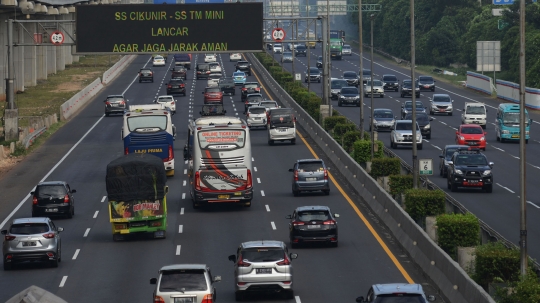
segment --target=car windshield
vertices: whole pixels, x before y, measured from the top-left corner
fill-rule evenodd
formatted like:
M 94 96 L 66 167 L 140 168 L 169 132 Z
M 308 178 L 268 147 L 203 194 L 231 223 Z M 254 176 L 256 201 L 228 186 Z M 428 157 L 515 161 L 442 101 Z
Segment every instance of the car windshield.
M 432 83 L 434 82 L 433 78 L 429 77 L 419 77 L 419 81 L 420 81 L 424 83 Z
M 487 165 L 487 163 L 486 159 L 483 155 L 479 154 L 464 154 L 462 155 L 460 154 L 455 157 L 454 164 L 457 165 L 470 165 L 474 166 L 475 165 L 480 166 Z
M 122 98 L 114 97 L 112 98 L 107 98 L 107 101 L 110 102 L 120 102 L 125 100 Z
M 408 109 L 412 109 L 412 103 L 413 102 L 409 101 L 405 103 L 405 108 Z M 417 101 L 416 104 L 416 108 L 419 109 L 423 109 L 423 105 L 421 101 Z
M 417 121 L 420 122 L 429 123 L 429 117 L 425 114 L 423 114 L 417 113 L 416 118 Z M 404 118 L 404 120 L 412 120 L 412 113 L 408 113 Z
M 241 72 L 237 72 L 233 73 L 233 76 L 236 77 L 241 77 L 245 76 L 245 73 Z
M 382 82 L 379 80 L 374 80 L 373 82 L 373 86 L 383 86 Z M 368 81 L 366 85 L 369 86 L 371 86 L 371 81 Z
M 370 77 L 371 75 L 371 70 L 363 70 L 363 72 L 364 78 L 366 76 Z
M 168 270 L 162 272 L 159 284 L 159 290 L 162 292 L 172 292 L 195 291 L 202 291 L 207 290 L 207 285 L 205 275 L 205 270 L 201 269 L 191 269 L 187 270 Z
M 307 162 L 303 161 L 298 163 L 298 169 L 297 167 L 298 172 L 320 172 L 324 171 L 324 167 L 322 162 L 320 161 Z
M 244 87 L 247 88 L 257 88 L 258 86 L 258 84 L 251 83 L 249 84 L 245 84 Z
M 320 73 L 319 69 L 315 67 L 311 67 L 309 71 L 310 74 L 318 74 Z
M 40 185 L 36 190 L 35 196 L 36 195 L 38 199 L 49 198 L 62 198 L 67 194 L 64 186 L 54 185 Z
M 23 223 L 19 224 L 14 224 L 10 227 L 9 234 L 30 235 L 34 234 L 47 233 L 49 230 L 49 226 L 45 223 Z
M 397 77 L 393 76 L 386 76 L 382 78 L 384 79 L 382 80 L 387 81 L 395 82 L 399 81 L 397 79 Z
M 486 113 L 485 108 L 482 106 L 468 106 L 466 109 L 466 114 L 470 114 L 483 115 Z
M 425 299 L 419 294 L 400 294 L 398 295 L 394 294 L 391 294 L 387 295 L 378 295 L 374 302 L 375 303 L 426 303 Z
M 333 80 L 331 83 L 331 88 L 334 89 L 339 89 L 343 87 L 348 86 L 348 83 L 344 80 Z
M 153 72 L 149 69 L 141 69 L 140 72 L 143 73 L 148 73 Z
M 462 127 L 461 129 L 461 133 L 464 134 L 482 134 L 484 133 L 481 127 Z
M 250 262 L 271 262 L 276 261 L 283 260 L 285 256 L 285 253 L 283 249 L 278 247 L 274 248 L 273 247 L 267 248 L 255 247 L 257 248 L 248 248 L 241 251 L 241 257 L 243 261 Z
M 396 130 L 412 130 L 412 123 L 397 123 L 396 128 Z M 417 130 L 419 129 L 417 124 Z
M 346 87 L 348 88 L 342 88 L 341 93 L 344 94 L 359 94 L 358 89 L 356 88 L 352 88 Z
M 272 101 L 273 102 L 262 101 L 261 103 L 260 101 L 260 106 L 262 106 L 268 108 L 276 108 L 278 107 L 276 103 Z
M 247 97 L 247 99 L 248 103 L 258 103 L 263 100 L 262 96 L 251 96 Z
M 218 93 L 222 91 L 218 88 L 206 88 L 205 92 L 208 93 Z
M 299 212 L 298 215 L 298 220 L 306 222 L 311 221 L 322 221 L 331 220 L 331 218 L 328 212 L 326 211 L 318 211 L 310 210 L 312 211 Z
M 129 132 L 134 131 L 138 129 L 157 128 L 161 130 L 167 129 L 167 115 L 146 115 L 144 116 L 138 116 L 128 117 L 127 121 Z
M 357 74 L 354 72 L 345 72 L 344 74 L 343 72 L 343 77 L 346 78 L 357 78 Z
M 351 46 L 349 45 L 345 45 L 344 44 L 343 49 L 351 49 Z
M 374 118 L 393 118 L 393 113 L 390 111 L 375 111 L 374 114 Z
M 155 56 L 154 59 L 163 59 L 165 58 L 159 55 L 157 56 Z
M 279 113 L 273 112 L 271 115 L 270 122 L 272 126 L 281 127 L 286 127 L 290 128 L 294 127 L 294 123 L 293 116 L 290 112 Z
M 250 108 L 249 111 L 250 114 L 264 114 L 266 113 L 266 109 L 264 108 Z
M 454 153 L 455 152 L 459 150 L 459 148 L 447 148 L 446 151 L 445 158 L 449 161 Z
M 516 112 L 506 112 L 508 113 L 504 113 L 503 119 L 503 123 L 506 124 L 519 124 L 520 122 L 520 114 Z M 526 119 L 525 121 L 528 126 L 529 120 L 528 113 L 526 113 Z
M 433 97 L 433 101 L 436 102 L 451 102 L 451 100 L 449 96 L 445 96 L 435 95 Z

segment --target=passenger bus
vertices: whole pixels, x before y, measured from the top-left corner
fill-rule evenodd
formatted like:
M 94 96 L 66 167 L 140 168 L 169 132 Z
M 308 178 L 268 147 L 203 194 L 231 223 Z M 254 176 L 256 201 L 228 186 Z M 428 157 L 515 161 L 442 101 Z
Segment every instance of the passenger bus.
M 503 142 L 507 140 L 510 141 L 516 141 L 520 139 L 520 105 L 511 103 L 503 103 L 498 106 L 495 124 L 496 140 Z M 527 109 L 525 109 L 525 141 L 527 144 L 530 137 L 530 126 L 532 121 L 529 117 Z
M 175 128 L 172 123 L 170 110 L 164 109 L 154 109 L 138 108 L 134 105 L 130 110 L 124 114 L 123 126 L 121 135 L 124 143 L 124 154 L 141 153 L 152 154 L 162 159 L 166 172 L 166 176 L 174 176 L 174 146 Z M 151 106 L 156 107 L 156 105 Z
M 252 163 L 250 132 L 246 122 L 238 117 L 224 116 L 202 117 L 195 120 L 189 119 L 187 144 L 184 148 L 184 159 L 189 161 L 188 175 L 190 180 L 190 192 L 194 209 L 214 203 L 227 202 L 237 203 L 250 207 L 253 196 Z

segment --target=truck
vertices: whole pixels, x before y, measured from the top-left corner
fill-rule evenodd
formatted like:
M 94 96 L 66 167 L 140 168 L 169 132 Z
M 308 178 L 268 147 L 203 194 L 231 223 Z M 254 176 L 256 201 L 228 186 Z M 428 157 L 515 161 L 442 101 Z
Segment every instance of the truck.
M 155 238 L 166 238 L 167 212 L 166 194 L 168 193 L 167 178 L 162 160 L 158 157 L 151 154 L 140 154 L 134 153 L 119 157 L 108 164 L 106 171 L 106 186 L 108 201 L 110 221 L 112 227 L 113 241 L 125 240 L 128 235 L 150 233 Z
M 174 54 L 174 59 L 175 67 L 183 66 L 189 70 L 190 70 L 191 66 L 191 54 Z
M 345 32 L 342 30 L 330 30 L 330 39 L 341 39 L 344 44 L 345 42 Z
M 309 42 L 307 44 L 308 47 L 313 49 L 316 48 L 317 38 L 314 32 L 308 32 L 306 36 L 307 40 L 309 40 Z
M 330 49 L 331 59 L 335 59 L 340 60 L 342 59 L 342 53 L 343 41 L 339 38 L 331 38 L 330 41 Z

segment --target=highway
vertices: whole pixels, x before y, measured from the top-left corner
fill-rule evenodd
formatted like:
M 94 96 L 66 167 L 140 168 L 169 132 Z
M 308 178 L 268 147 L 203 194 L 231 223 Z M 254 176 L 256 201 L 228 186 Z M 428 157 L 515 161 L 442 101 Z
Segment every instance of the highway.
M 289 302 L 353 302 L 358 295 L 365 295 L 370 285 L 375 283 L 410 282 L 422 283 L 427 294 L 434 294 L 434 289 L 415 268 L 411 261 L 373 215 L 351 193 L 343 183 L 339 173 L 331 170 L 332 180 L 330 196 L 316 194 L 293 197 L 291 190 L 291 176 L 288 170 L 296 159 L 316 157 L 317 149 L 306 144 L 310 138 L 298 140 L 296 145 L 280 144 L 267 146 L 266 130 L 255 130 L 251 132 L 253 155 L 255 197 L 250 209 L 232 205 L 218 205 L 209 209 L 193 210 L 189 196 L 186 171 L 187 166 L 181 157 L 187 133 L 187 121 L 191 114 L 196 118 L 203 102 L 201 93 L 207 80 L 194 80 L 195 63 L 203 60 L 203 55 L 194 55 L 191 69 L 188 74 L 186 98 L 178 96 L 177 114 L 172 117 L 178 133 L 175 143 L 176 175 L 169 179 L 167 238 L 159 240 L 141 238 L 131 241 L 113 242 L 109 220 L 105 186 L 105 168 L 108 163 L 123 154 L 123 145 L 120 136 L 122 116 L 104 117 L 103 101 L 108 94 L 124 93 L 130 104 L 143 104 L 152 102 L 157 96 L 166 94 L 164 84 L 171 77 L 167 67 L 154 67 L 154 83 L 137 83 L 137 73 L 140 68 L 151 65 L 149 56 L 139 56 L 123 73 L 120 77 L 110 84 L 86 107 L 38 149 L 0 180 L 0 229 L 6 229 L 13 218 L 29 217 L 31 199 L 29 193 L 36 184 L 43 180 L 65 180 L 77 191 L 75 198 L 75 215 L 73 219 L 55 219 L 56 225 L 64 228 L 62 235 L 62 261 L 58 268 L 49 268 L 38 263 L 22 264 L 11 271 L 0 271 L 0 303 L 31 285 L 38 285 L 70 302 L 85 303 L 106 301 L 119 302 L 150 302 L 154 286 L 149 284 L 150 278 L 157 277 L 158 269 L 165 265 L 177 263 L 207 263 L 212 269 L 213 275 L 222 275 L 222 282 L 216 285 L 218 302 L 234 302 L 233 265 L 227 258 L 244 241 L 266 239 L 288 241 L 288 222 L 285 218 L 296 207 L 306 205 L 329 205 L 333 212 L 341 215 L 338 221 L 340 243 L 338 248 L 310 246 L 292 250 L 300 255 L 293 263 L 295 298 Z M 223 98 L 225 107 L 229 115 L 242 115 L 243 105 L 240 101 L 240 94 Z M 230 62 L 227 54 L 218 55 L 226 76 L 232 75 L 234 63 Z M 276 302 L 274 296 L 256 296 L 249 300 L 259 302 Z M 248 81 L 258 81 L 255 74 Z
M 440 81 L 436 81 L 436 92 L 422 91 L 419 99 L 425 106 L 429 106 L 429 98 L 435 93 L 449 94 L 454 101 L 454 116 L 434 115 L 431 123 L 432 135 L 430 140 L 424 139 L 423 150 L 418 151 L 418 159 L 433 159 L 434 173 L 429 179 L 450 194 L 470 211 L 506 238 L 518 245 L 520 231 L 519 167 L 519 143 L 497 143 L 494 128 L 497 105 L 503 102 L 469 90 Z M 461 122 L 461 115 L 464 103 L 473 101 L 484 102 L 488 110 L 487 143 L 485 154 L 491 162 L 495 163 L 493 171 L 495 183 L 491 194 L 472 189 L 451 193 L 447 186 L 446 179 L 439 176 L 438 168 L 441 151 L 447 144 L 455 144 L 455 133 Z M 528 251 L 530 256 L 536 259 L 540 259 L 540 243 L 535 239 L 540 239 L 540 220 L 536 220 L 540 214 L 540 188 L 535 186 L 540 180 L 540 158 L 536 157 L 540 152 L 540 135 L 537 131 L 540 123 L 540 114 L 528 112 L 533 121 L 530 132 L 531 138 L 526 146 L 527 150 L 527 195 Z M 373 66 L 374 78 L 382 78 L 382 74 L 394 74 L 401 80 L 410 78 L 410 69 L 375 55 Z M 353 55 L 344 56 L 342 60 L 332 60 L 331 77 L 340 78 L 344 71 L 359 71 L 359 51 L 353 48 Z M 399 92 L 386 92 L 384 98 L 373 97 L 373 108 L 390 108 L 396 116 L 400 117 L 400 108 L 404 101 L 411 98 L 401 98 Z M 337 107 L 337 100 L 332 100 L 333 108 L 356 123 L 360 124 L 360 107 Z M 308 65 L 307 57 L 295 57 L 295 73 L 302 73 L 302 81 Z M 412 165 L 412 148 L 400 147 L 392 151 Z M 371 97 L 364 97 L 364 129 L 368 130 L 371 104 Z M 321 55 L 321 45 L 317 44 L 316 49 L 311 49 L 309 66 L 316 67 L 316 58 Z M 390 149 L 390 133 L 379 132 L 377 137 Z M 309 88 L 321 96 L 321 83 L 311 83 Z M 369 51 L 365 50 L 363 67 L 370 69 Z M 292 63 L 284 63 L 285 69 L 292 71 Z M 280 54 L 274 56 L 280 63 Z M 416 71 L 416 78 L 423 73 Z

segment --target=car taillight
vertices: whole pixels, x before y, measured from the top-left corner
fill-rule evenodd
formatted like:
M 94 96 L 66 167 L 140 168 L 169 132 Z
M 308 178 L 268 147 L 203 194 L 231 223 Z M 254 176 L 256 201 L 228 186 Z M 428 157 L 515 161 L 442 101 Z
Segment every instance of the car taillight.
M 167 88 L 172 88 L 172 86 L 173 85 L 169 84 L 168 83 Z
M 288 257 L 286 256 L 288 255 L 284 255 L 284 260 L 276 263 L 278 265 L 290 265 L 291 263 Z
M 324 179 L 327 180 L 328 178 L 328 173 L 326 169 L 324 169 Z
M 201 302 L 202 303 L 213 303 L 214 301 L 213 302 L 213 298 L 212 294 L 207 294 L 207 296 L 206 294 Z
M 171 105 L 174 105 L 175 103 L 176 102 L 171 102 Z
M 201 190 L 200 181 L 200 173 L 197 171 L 195 174 L 194 182 L 195 186 L 195 189 L 199 191 Z
M 242 258 L 241 254 L 238 260 L 237 265 L 239 267 L 247 267 L 251 266 L 251 263 L 243 261 Z
M 118 102 L 122 105 L 125 105 L 125 102 L 123 101 Z
M 15 239 L 17 237 L 9 235 L 5 235 L 4 239 L 6 240 L 4 241 L 11 241 Z
M 335 225 L 336 222 L 333 220 L 326 220 L 328 221 L 324 221 L 323 224 L 324 225 Z
M 154 73 L 150 72 L 149 75 L 152 76 L 153 74 Z
M 110 105 L 111 103 L 108 101 L 105 102 L 106 105 Z
M 244 87 L 243 89 L 242 87 L 242 91 L 246 91 L 248 89 Z
M 305 223 L 301 221 L 294 221 L 293 224 L 293 226 L 300 226 L 305 225 Z
M 43 234 L 43 237 L 49 239 L 51 239 L 55 237 L 55 234 L 53 233 L 46 233 L 48 234 Z
M 246 116 L 248 119 L 250 115 L 250 113 L 247 113 Z
M 298 172 L 296 169 L 294 172 L 294 181 L 298 181 Z
M 180 87 L 185 87 L 185 84 L 181 84 Z
M 155 296 L 154 299 L 154 303 L 165 303 L 165 300 L 160 296 Z
M 172 145 L 169 145 L 168 150 L 168 157 L 163 159 L 163 162 L 168 162 L 174 159 L 174 153 Z
M 69 196 L 66 194 L 64 197 L 64 203 L 69 203 Z
M 247 171 L 247 185 L 246 187 L 247 189 L 252 188 L 252 178 L 251 171 L 249 168 Z
M 35 195 L 32 200 L 33 205 L 37 205 L 38 203 L 37 197 Z
M 127 147 L 126 146 L 124 153 L 126 155 L 130 154 L 129 153 L 129 151 Z
M 260 88 L 256 87 L 258 88 L 255 88 L 256 91 L 260 91 Z

